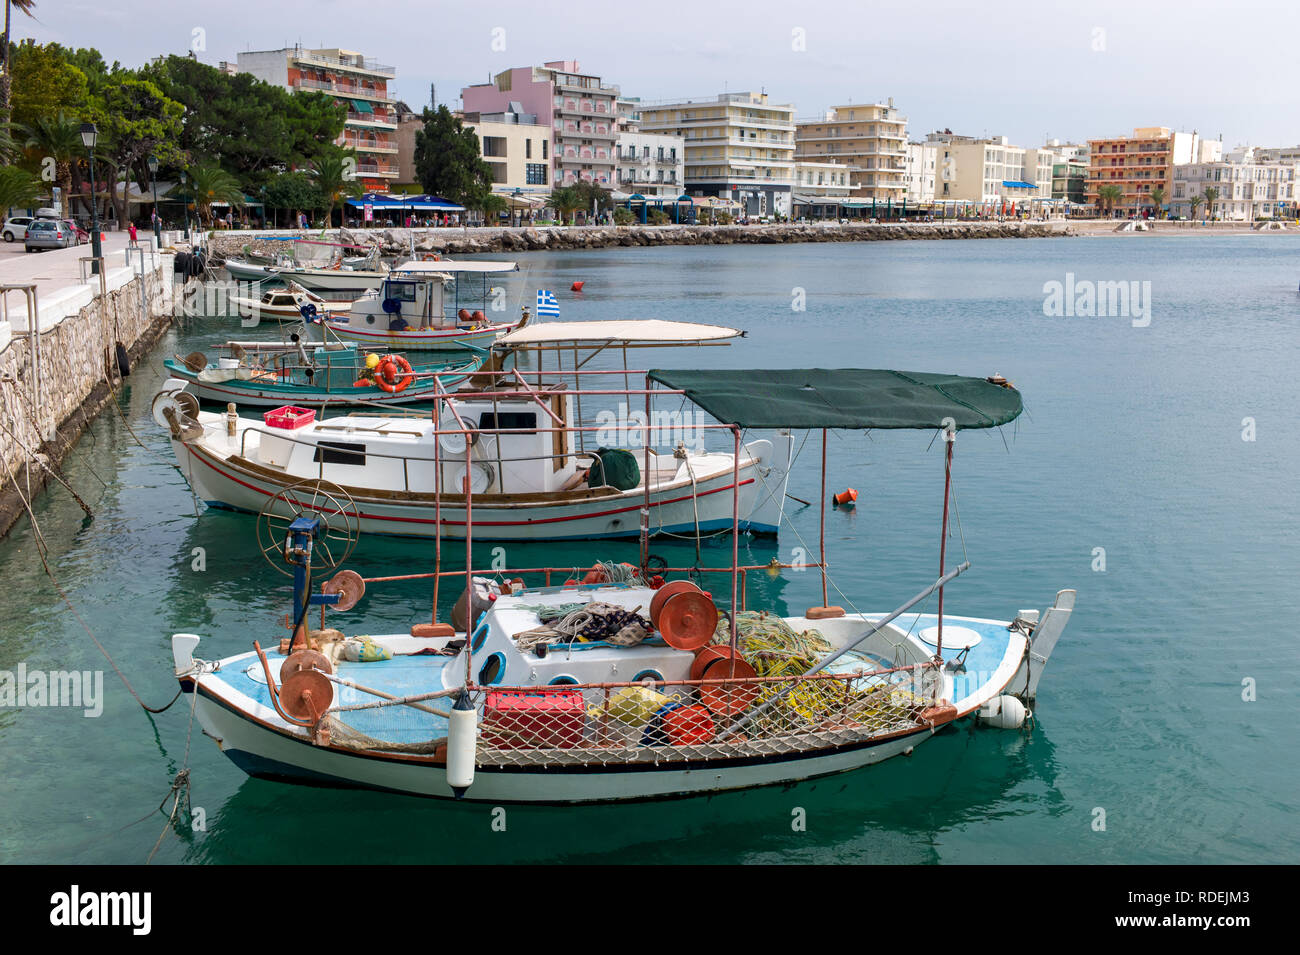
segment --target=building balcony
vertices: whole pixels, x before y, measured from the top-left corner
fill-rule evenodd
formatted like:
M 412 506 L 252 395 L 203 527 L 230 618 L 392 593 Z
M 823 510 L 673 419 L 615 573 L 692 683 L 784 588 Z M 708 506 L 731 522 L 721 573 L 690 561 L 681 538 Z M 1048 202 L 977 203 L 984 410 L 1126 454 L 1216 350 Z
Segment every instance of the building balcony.
M 357 137 L 343 136 L 342 145 L 353 148 L 361 153 L 395 154 L 399 151 L 396 142 L 387 140 L 376 140 Z
M 367 163 L 358 163 L 356 167 L 356 173 L 359 175 L 376 177 L 394 178 L 399 175 L 398 167 L 394 165 Z
M 395 101 L 387 95 L 386 91 L 368 89 L 362 86 L 334 81 L 324 81 L 300 77 L 291 82 L 290 88 L 295 91 L 302 89 L 325 92 L 343 97 L 387 104 L 391 104 Z
M 347 115 L 346 123 L 349 127 L 353 126 L 369 128 L 397 129 L 398 123 L 396 119 L 374 114 L 360 113 L 349 111 Z
M 313 66 L 381 76 L 389 78 L 395 77 L 396 71 L 395 67 L 380 64 L 371 59 L 365 58 L 359 63 L 349 60 L 333 57 L 304 50 L 291 55 L 291 61 L 309 64 Z

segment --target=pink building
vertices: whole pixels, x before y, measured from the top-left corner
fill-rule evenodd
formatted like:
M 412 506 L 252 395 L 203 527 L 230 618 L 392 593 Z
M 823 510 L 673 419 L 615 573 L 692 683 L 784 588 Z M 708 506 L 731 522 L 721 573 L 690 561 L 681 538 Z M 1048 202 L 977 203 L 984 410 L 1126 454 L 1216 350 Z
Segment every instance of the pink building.
M 492 82 L 463 88 L 461 93 L 464 113 L 479 113 L 486 119 L 492 114 L 510 113 L 535 116 L 538 124 L 550 126 L 554 131 L 549 150 L 553 186 L 571 185 L 582 179 L 612 190 L 615 186 L 618 86 L 604 86 L 599 77 L 581 73 L 578 61 L 552 61 L 538 67 L 515 68 L 498 74 Z

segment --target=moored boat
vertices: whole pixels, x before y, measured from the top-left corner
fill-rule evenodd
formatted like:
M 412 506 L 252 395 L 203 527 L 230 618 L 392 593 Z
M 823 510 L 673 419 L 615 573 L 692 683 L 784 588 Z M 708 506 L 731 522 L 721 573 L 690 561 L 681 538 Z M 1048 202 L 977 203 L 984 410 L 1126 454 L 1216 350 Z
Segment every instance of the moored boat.
M 598 562 L 584 579 L 553 587 L 555 568 L 442 571 L 440 557 L 430 578 L 435 582 L 434 621 L 415 623 L 407 633 L 347 638 L 325 612 L 355 609 L 376 582 L 341 568 L 357 535 L 358 516 L 329 482 L 313 481 L 279 495 L 286 508 L 265 507 L 258 523 L 259 545 L 267 559 L 284 560 L 294 578 L 293 621 L 282 645 L 208 662 L 196 656 L 198 634 L 172 635 L 174 671 L 205 731 L 241 769 L 266 778 L 491 802 L 582 803 L 683 796 L 803 780 L 861 768 L 909 752 L 957 720 L 972 716 L 999 727 L 1019 726 L 1073 609 L 1074 591 L 1061 590 L 1047 612 L 1021 611 L 1008 620 L 945 614 L 944 590 L 971 565 L 946 566 L 953 445 L 960 430 L 1004 425 L 1022 410 L 1018 392 L 983 379 L 882 371 L 787 369 L 757 383 L 751 371 L 655 371 L 646 378 L 674 395 L 686 395 L 709 412 L 737 446 L 746 428 L 934 429 L 943 436 L 945 485 L 938 578 L 889 614 L 823 605 L 793 616 L 749 610 L 737 555 L 739 513 L 733 514 L 729 601 L 704 590 L 650 554 L 644 532 L 638 565 Z M 449 624 L 438 622 L 437 582 L 463 578 L 466 588 Z M 827 601 L 827 564 L 824 543 L 816 564 Z M 308 612 L 320 610 L 321 629 L 309 630 Z M 313 576 L 336 571 L 313 593 Z M 917 609 L 937 594 L 935 611 Z

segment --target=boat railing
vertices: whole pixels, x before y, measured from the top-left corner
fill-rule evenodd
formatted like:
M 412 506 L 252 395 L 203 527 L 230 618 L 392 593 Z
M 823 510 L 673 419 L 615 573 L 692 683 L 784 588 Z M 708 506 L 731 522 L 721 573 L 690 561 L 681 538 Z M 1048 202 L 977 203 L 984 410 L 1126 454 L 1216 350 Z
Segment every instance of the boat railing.
M 759 675 L 747 665 L 729 670 L 725 659 L 708 670 L 710 678 L 664 681 L 655 670 L 642 681 L 582 684 L 560 675 L 548 687 L 488 685 L 481 679 L 471 690 L 482 704 L 476 760 L 481 767 L 568 763 L 636 763 L 785 755 L 909 735 L 949 721 L 954 711 L 935 705 L 935 687 L 941 684 L 933 660 L 891 667 L 863 657 L 862 666 L 848 672 L 803 674 L 807 659 L 773 657 L 759 663 L 770 671 Z M 546 720 L 539 720 L 534 709 L 502 705 L 513 693 L 534 697 L 541 692 L 551 696 Z M 571 650 L 562 645 L 547 649 L 546 658 L 562 657 Z M 480 668 L 486 673 L 498 664 L 488 655 Z

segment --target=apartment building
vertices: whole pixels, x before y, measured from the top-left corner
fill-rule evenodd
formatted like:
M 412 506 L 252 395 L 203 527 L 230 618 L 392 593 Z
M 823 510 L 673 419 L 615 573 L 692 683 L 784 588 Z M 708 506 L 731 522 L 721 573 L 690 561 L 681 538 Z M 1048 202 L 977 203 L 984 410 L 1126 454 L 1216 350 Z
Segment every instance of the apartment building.
M 1090 156 L 1085 189 L 1087 202 L 1097 204 L 1101 187 L 1111 185 L 1119 187 L 1122 196 L 1113 205 L 1114 213 L 1125 216 L 1155 214 L 1156 205 L 1149 196 L 1153 188 L 1163 189 L 1168 204 L 1172 192 L 1175 166 L 1191 163 L 1213 163 L 1222 159 L 1222 142 L 1217 140 L 1202 140 L 1196 132 L 1176 132 L 1167 127 L 1143 127 L 1134 129 L 1133 135 L 1089 140 Z
M 683 194 L 685 187 L 685 139 L 679 136 L 638 131 L 627 131 L 619 134 L 616 150 L 618 161 L 618 191 L 630 195 L 641 195 L 648 198 L 676 198 Z
M 842 162 L 855 167 L 854 197 L 900 204 L 907 194 L 906 168 L 907 118 L 901 115 L 891 98 L 882 103 L 851 104 L 833 107 L 817 118 L 798 120 L 796 127 L 796 159 Z
M 619 88 L 605 84 L 598 75 L 582 73 L 577 60 L 546 62 L 542 66 L 513 68 L 496 75 L 492 82 L 463 88 L 461 94 L 465 114 L 497 114 L 511 111 L 536 117 L 536 123 L 551 128 L 551 140 L 548 148 L 551 187 L 568 186 L 583 180 L 612 190 L 616 185 L 615 145 L 618 136 L 617 109 Z
M 711 196 L 738 202 L 744 215 L 756 216 L 791 213 L 795 145 L 794 106 L 772 103 L 765 92 L 724 93 L 715 97 L 640 104 L 641 131 L 679 136 L 684 140 L 684 176 L 687 192 L 697 196 Z
M 242 52 L 237 55 L 237 68 L 267 82 L 295 92 L 303 90 L 324 92 L 348 108 L 345 126 L 337 142 L 356 150 L 358 160 L 357 177 L 366 191 L 386 191 L 400 176 L 398 165 L 398 119 L 388 86 L 395 78 L 395 68 L 379 64 L 357 52 L 337 48 L 309 49 L 296 45 L 291 48 L 268 51 Z
M 1078 204 L 1086 204 L 1086 182 L 1088 170 L 1090 150 L 1088 144 L 1064 143 L 1057 139 L 1049 139 L 1043 147 L 1053 154 L 1051 198 Z
M 1173 171 L 1173 183 L 1169 201 L 1170 214 L 1185 218 L 1198 217 L 1251 223 L 1257 219 L 1290 218 L 1297 216 L 1297 186 L 1300 181 L 1300 157 L 1279 161 L 1266 158 L 1274 152 L 1244 147 L 1230 153 L 1221 161 L 1178 164 Z M 1194 214 L 1191 199 L 1200 196 L 1201 200 Z M 1206 195 L 1207 188 L 1214 190 L 1214 202 L 1210 202 Z
M 935 198 L 993 205 L 1051 198 L 1054 155 L 1046 148 L 1013 146 L 1005 136 L 981 138 L 960 135 L 945 130 L 928 134 L 925 142 L 936 149 Z
M 796 160 L 794 174 L 795 181 L 792 202 L 793 213 L 796 217 L 805 216 L 812 218 L 839 218 L 843 204 L 851 200 L 853 187 L 853 176 L 857 170 L 845 163 Z
M 936 195 L 937 146 L 933 143 L 910 142 L 906 144 L 904 164 L 905 197 L 907 202 L 916 204 L 933 202 Z

